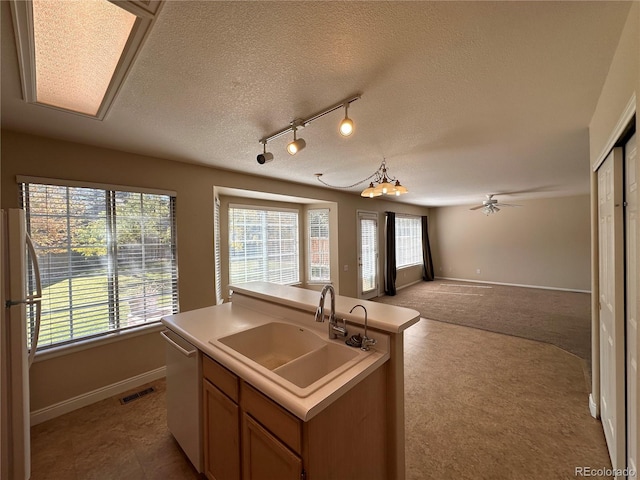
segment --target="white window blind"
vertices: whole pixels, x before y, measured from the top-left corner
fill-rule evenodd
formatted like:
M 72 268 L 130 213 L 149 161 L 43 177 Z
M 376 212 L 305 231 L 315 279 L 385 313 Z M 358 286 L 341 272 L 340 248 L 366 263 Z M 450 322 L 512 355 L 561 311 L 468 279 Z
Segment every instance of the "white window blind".
M 377 221 L 369 218 L 363 218 L 360 220 L 361 238 L 361 264 L 362 292 L 368 292 L 377 288 Z
M 168 195 L 31 183 L 21 183 L 21 196 L 27 219 L 27 230 L 33 239 L 40 265 L 43 291 L 42 318 L 38 349 L 67 344 L 92 337 L 100 336 L 158 321 L 162 315 L 176 313 L 178 306 L 175 219 L 175 197 Z
M 399 268 L 422 263 L 422 238 L 421 217 L 396 216 L 395 222 L 396 258 L 396 267 Z
M 216 304 L 220 304 L 223 303 L 222 291 L 221 262 L 221 246 L 220 217 L 220 200 L 216 197 L 214 201 L 214 245 L 215 279 Z
M 281 284 L 289 284 L 298 283 L 300 279 L 299 270 L 299 240 L 298 215 L 296 211 L 270 209 L 263 209 L 258 207 L 230 206 L 229 211 L 229 274 L 230 284 L 251 281 L 266 281 Z
M 308 212 L 308 233 L 309 237 L 308 254 L 308 280 L 311 282 L 330 282 L 330 249 L 329 226 L 329 209 L 310 209 Z

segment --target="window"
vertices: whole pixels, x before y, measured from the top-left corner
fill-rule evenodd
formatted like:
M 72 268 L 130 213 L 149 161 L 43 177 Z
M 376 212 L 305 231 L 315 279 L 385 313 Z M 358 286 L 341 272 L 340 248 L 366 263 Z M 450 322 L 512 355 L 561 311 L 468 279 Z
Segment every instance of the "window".
M 229 210 L 229 277 L 230 283 L 240 283 L 250 281 L 266 281 L 281 284 L 292 284 L 300 282 L 298 211 L 270 209 L 262 207 L 238 206 L 230 205 Z
M 159 321 L 162 315 L 176 313 L 178 306 L 175 228 L 175 197 L 167 194 L 141 193 L 93 188 L 27 182 L 21 184 L 23 207 L 26 211 L 27 229 L 34 242 L 40 266 L 43 293 L 41 324 L 38 349 L 67 344 L 80 340 L 104 335 Z
M 220 304 L 223 303 L 222 290 L 222 286 L 221 245 L 220 240 L 221 236 L 220 229 L 220 201 L 217 196 L 214 200 L 214 252 L 215 282 L 216 304 Z
M 329 226 L 329 209 L 310 209 L 308 212 L 308 229 L 309 234 L 308 255 L 308 263 L 309 267 L 308 278 L 309 282 L 330 282 L 330 249 Z
M 421 217 L 396 216 L 395 224 L 396 232 L 396 267 L 399 268 L 422 263 L 422 236 Z

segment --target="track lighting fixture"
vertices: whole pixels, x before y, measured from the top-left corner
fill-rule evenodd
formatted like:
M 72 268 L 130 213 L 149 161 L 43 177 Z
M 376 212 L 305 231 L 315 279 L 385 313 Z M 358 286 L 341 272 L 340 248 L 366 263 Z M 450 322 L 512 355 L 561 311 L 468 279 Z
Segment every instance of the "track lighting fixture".
M 306 142 L 301 138 L 297 138 L 297 129 L 306 127 L 315 120 L 325 115 L 341 108 L 345 108 L 345 114 L 344 119 L 340 122 L 339 131 L 341 135 L 346 137 L 351 135 L 354 130 L 354 123 L 348 116 L 347 111 L 351 103 L 361 98 L 361 94 L 357 94 L 327 108 L 305 119 L 297 119 L 291 122 L 289 126 L 262 138 L 258 142 L 264 145 L 264 153 L 257 156 L 257 160 L 259 164 L 263 164 L 273 160 L 273 153 L 266 153 L 266 144 L 271 141 L 288 133 L 293 131 L 294 137 L 293 141 L 287 144 L 287 151 L 290 155 L 294 155 L 306 146 Z
M 258 164 L 264 164 L 273 160 L 274 158 L 273 154 L 266 151 L 266 143 L 267 142 L 263 143 L 263 153 L 257 155 L 257 160 Z
M 383 160 L 379 168 L 372 174 L 368 177 L 351 185 L 345 186 L 338 186 L 332 185 L 322 180 L 322 173 L 315 173 L 318 180 L 323 184 L 331 188 L 350 189 L 370 180 L 369 186 L 361 192 L 361 197 L 372 198 L 384 195 L 390 195 L 399 196 L 408 193 L 408 189 L 402 185 L 398 179 L 389 175 L 386 166 L 386 159 Z
M 342 136 L 349 136 L 353 133 L 354 127 L 353 121 L 348 117 L 348 108 L 349 104 L 345 102 L 344 106 L 345 110 L 345 117 L 341 122 L 339 126 L 339 131 Z
M 294 122 L 293 127 L 292 125 L 294 140 L 287 145 L 287 152 L 292 156 L 304 148 L 305 148 L 306 144 L 305 140 L 301 138 L 297 139 L 296 137 L 297 127 Z

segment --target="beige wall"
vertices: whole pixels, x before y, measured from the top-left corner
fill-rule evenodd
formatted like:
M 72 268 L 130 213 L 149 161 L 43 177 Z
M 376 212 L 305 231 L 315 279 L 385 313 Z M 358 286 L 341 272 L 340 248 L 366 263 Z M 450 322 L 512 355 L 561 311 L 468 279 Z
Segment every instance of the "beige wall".
M 635 92 L 637 102 L 640 95 L 639 80 L 639 66 L 640 49 L 639 28 L 640 4 L 636 1 L 631 9 L 623 31 L 589 127 L 591 165 L 602 158 L 606 153 L 605 149 L 611 149 L 610 141 L 621 115 Z
M 432 209 L 430 231 L 436 276 L 452 278 L 578 290 L 590 290 L 589 260 L 590 246 L 589 195 L 580 196 L 526 201 L 519 201 L 522 207 L 504 208 L 497 214 L 486 216 L 480 211 L 470 211 L 468 207 L 445 207 Z
M 428 209 L 379 199 L 369 200 L 356 195 L 319 187 L 313 187 L 226 171 L 12 132 L 2 131 L 2 174 L 2 209 L 20 206 L 15 175 L 25 175 L 171 190 L 177 192 L 177 228 L 180 310 L 185 311 L 215 304 L 213 241 L 213 223 L 214 185 L 315 199 L 321 202 L 334 202 L 337 206 L 338 251 L 337 256 L 339 291 L 344 295 L 357 297 L 356 220 L 357 208 L 379 212 L 381 228 L 384 210 L 417 215 L 427 215 Z M 36 361 L 31 371 L 32 395 L 32 410 L 36 410 L 160 367 L 164 364 L 162 343 L 158 333 L 154 333 L 49 359 Z

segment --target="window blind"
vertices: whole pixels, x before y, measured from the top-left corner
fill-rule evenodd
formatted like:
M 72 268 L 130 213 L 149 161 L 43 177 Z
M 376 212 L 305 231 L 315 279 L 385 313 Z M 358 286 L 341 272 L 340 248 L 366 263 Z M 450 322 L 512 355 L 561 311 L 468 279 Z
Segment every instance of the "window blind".
M 377 221 L 373 219 L 363 218 L 360 220 L 361 248 L 361 265 L 362 291 L 367 292 L 373 290 L 377 287 Z
M 221 251 L 220 212 L 220 200 L 216 197 L 214 201 L 214 244 L 215 280 L 216 304 L 220 304 L 223 303 L 222 288 L 221 281 L 222 283 L 221 270 L 222 269 L 221 262 Z
M 308 253 L 308 280 L 311 282 L 326 282 L 330 281 L 330 249 L 329 226 L 329 209 L 310 209 L 308 212 L 308 234 L 309 238 Z
M 175 218 L 175 197 L 168 195 L 33 183 L 22 183 L 21 196 L 27 219 L 27 229 L 35 245 L 40 266 L 43 291 L 41 326 L 38 349 L 67 344 L 83 339 L 104 335 L 158 321 L 162 315 L 176 313 L 178 308 Z
M 396 267 L 399 268 L 422 263 L 422 242 L 421 217 L 396 216 L 395 222 L 396 258 Z
M 229 278 L 231 283 L 239 283 L 251 281 L 266 281 L 281 284 L 291 284 L 300 282 L 298 211 L 270 209 L 263 209 L 256 207 L 229 206 Z

